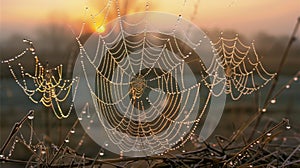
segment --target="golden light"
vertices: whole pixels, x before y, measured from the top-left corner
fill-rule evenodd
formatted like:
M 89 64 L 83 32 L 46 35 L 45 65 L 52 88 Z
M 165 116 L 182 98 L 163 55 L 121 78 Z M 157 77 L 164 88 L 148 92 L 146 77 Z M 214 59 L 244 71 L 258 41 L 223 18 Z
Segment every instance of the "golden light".
M 96 29 L 96 32 L 101 33 L 103 33 L 105 30 L 105 26 L 104 25 L 100 25 L 102 26 L 98 26 Z

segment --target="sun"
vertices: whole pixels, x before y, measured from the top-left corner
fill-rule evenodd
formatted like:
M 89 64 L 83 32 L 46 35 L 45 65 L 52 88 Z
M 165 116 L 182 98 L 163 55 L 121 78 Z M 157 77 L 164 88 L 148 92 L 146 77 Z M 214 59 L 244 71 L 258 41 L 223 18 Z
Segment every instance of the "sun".
M 96 32 L 101 33 L 103 33 L 105 30 L 105 26 L 103 25 L 96 27 Z

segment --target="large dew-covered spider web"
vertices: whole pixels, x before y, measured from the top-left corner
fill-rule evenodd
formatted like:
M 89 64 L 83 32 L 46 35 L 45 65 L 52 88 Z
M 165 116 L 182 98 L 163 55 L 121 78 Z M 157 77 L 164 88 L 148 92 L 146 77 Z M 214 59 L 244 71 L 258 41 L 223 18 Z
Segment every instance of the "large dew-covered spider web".
M 218 97 L 213 96 L 211 90 L 219 91 L 223 88 L 218 86 L 211 88 L 204 85 L 211 82 L 206 71 L 213 61 L 214 57 L 214 49 L 206 35 L 197 27 L 178 16 L 155 12 L 145 12 L 117 18 L 104 27 L 106 31 L 92 34 L 86 42 L 78 40 L 80 49 L 74 70 L 74 75 L 84 78 L 78 86 L 78 97 L 75 102 L 75 106 L 81 107 L 83 102 L 87 102 L 90 106 L 90 112 L 95 111 L 93 115 L 93 125 L 86 131 L 93 139 L 103 147 L 113 152 L 128 156 L 144 156 L 157 154 L 181 148 L 192 135 L 199 134 L 203 140 L 209 136 L 219 121 L 225 102 L 225 94 L 221 93 Z M 81 122 L 85 127 L 91 120 L 82 118 Z M 223 70 L 219 67 L 218 74 L 225 77 Z M 207 77 L 203 79 L 200 73 Z
M 97 30 L 86 41 L 78 35 L 79 52 L 74 69 L 74 75 L 83 79 L 78 89 L 79 96 L 75 104 L 79 110 L 85 103 L 89 104 L 89 117 L 84 118 L 81 112 L 77 111 L 83 126 L 87 128 L 87 133 L 99 144 L 104 148 L 122 156 L 145 156 L 158 154 L 182 148 L 191 136 L 198 135 L 201 140 L 205 140 L 212 133 L 220 119 L 224 107 L 226 95 L 230 95 L 233 100 L 237 100 L 243 95 L 250 94 L 266 85 L 275 75 L 267 72 L 262 65 L 255 50 L 254 44 L 246 45 L 236 35 L 233 39 L 221 37 L 215 42 L 210 41 L 206 35 L 198 27 L 183 19 L 181 14 L 177 16 L 168 14 L 148 11 L 120 17 L 120 9 L 116 2 L 117 18 L 106 25 L 100 25 Z M 111 5 L 111 0 L 98 15 L 104 15 L 104 24 Z

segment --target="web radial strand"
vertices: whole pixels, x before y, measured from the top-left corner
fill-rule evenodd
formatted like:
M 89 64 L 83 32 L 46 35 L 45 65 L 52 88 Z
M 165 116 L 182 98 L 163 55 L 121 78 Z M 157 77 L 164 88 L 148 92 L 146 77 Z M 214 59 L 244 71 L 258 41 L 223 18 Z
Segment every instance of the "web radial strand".
M 128 156 L 147 156 L 161 153 L 176 149 L 184 144 L 190 135 L 194 133 L 201 122 L 211 99 L 211 93 L 206 85 L 213 86 L 210 80 L 212 79 L 206 72 L 212 60 L 201 60 L 200 53 L 211 59 L 213 48 L 200 30 L 194 30 L 201 37 L 185 31 L 187 27 L 194 27 L 187 22 L 183 22 L 177 17 L 167 15 L 168 24 L 164 25 L 159 21 L 161 14 L 153 12 L 143 13 L 121 17 L 105 26 L 108 31 L 102 34 L 93 34 L 84 45 L 80 43 L 81 49 L 74 73 L 85 79 L 83 88 L 88 89 L 82 94 L 87 100 L 91 99 L 98 121 L 97 131 L 92 129 L 88 134 L 97 142 L 102 143 L 99 139 L 103 140 L 108 144 L 102 147 L 116 153 L 123 153 Z M 220 65 L 216 62 L 214 68 Z

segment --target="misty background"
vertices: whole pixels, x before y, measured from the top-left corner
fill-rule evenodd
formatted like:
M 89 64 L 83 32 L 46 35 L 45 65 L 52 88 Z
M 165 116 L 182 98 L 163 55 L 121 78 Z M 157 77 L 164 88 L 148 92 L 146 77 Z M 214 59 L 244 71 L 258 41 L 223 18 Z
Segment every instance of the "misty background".
M 0 60 L 11 58 L 17 55 L 27 47 L 22 41 L 24 38 L 32 40 L 36 49 L 40 62 L 45 66 L 47 61 L 50 67 L 63 64 L 64 78 L 70 79 L 72 76 L 72 63 L 77 57 L 78 47 L 71 29 L 74 29 L 77 33 L 81 26 L 82 21 L 72 22 L 71 27 L 67 20 L 61 19 L 51 19 L 30 29 L 30 33 L 25 33 L 19 32 L 17 28 L 13 27 L 11 31 L 5 27 L 5 31 L 3 31 L 3 25 L 1 25 L 0 49 Z M 61 142 L 63 137 L 77 117 L 74 110 L 69 118 L 64 120 L 57 120 L 51 110 L 42 106 L 41 104 L 35 104 L 31 102 L 20 87 L 15 82 L 9 71 L 7 64 L 0 64 L 0 146 L 3 144 L 13 125 L 32 109 L 36 110 L 35 117 L 35 127 L 38 133 L 45 137 L 51 138 L 53 142 Z M 276 72 L 285 49 L 289 40 L 292 29 L 289 29 L 284 32 L 277 33 L 271 30 L 270 32 L 266 30 L 253 32 L 242 31 L 242 29 L 236 30 L 232 24 L 232 28 L 214 27 L 214 23 L 207 27 L 202 27 L 208 36 L 214 41 L 219 37 L 220 32 L 224 32 L 224 37 L 234 37 L 238 33 L 244 43 L 250 45 L 254 39 L 256 50 L 264 66 L 268 72 Z M 249 118 L 249 116 L 256 112 L 255 105 L 254 94 L 245 96 L 238 101 L 232 101 L 228 96 L 224 113 L 215 134 L 229 135 L 237 127 Z M 284 117 L 289 118 L 293 129 L 300 129 L 299 123 L 300 113 L 300 106 L 299 102 L 300 98 L 300 83 L 299 81 L 294 84 L 278 98 L 277 103 L 270 106 L 270 111 L 264 115 L 265 121 L 269 119 L 279 121 Z M 277 90 L 295 75 L 300 69 L 300 37 L 298 32 L 294 43 L 290 50 L 279 79 Z M 22 62 L 25 69 L 31 73 L 33 72 L 34 58 L 27 55 L 18 61 Z M 87 137 L 84 143 L 90 143 L 91 148 L 84 151 L 87 153 L 94 153 L 98 151 L 97 145 L 92 140 Z M 270 83 L 268 86 L 260 90 L 263 99 L 269 89 Z M 137 11 L 140 8 L 130 7 L 130 4 L 124 4 L 126 8 Z M 297 22 L 297 17 L 288 19 L 293 21 L 292 26 Z M 68 101 L 64 105 L 65 110 L 69 107 Z M 22 28 L 22 24 L 20 24 L 18 29 Z M 92 149 L 94 145 L 96 148 Z

